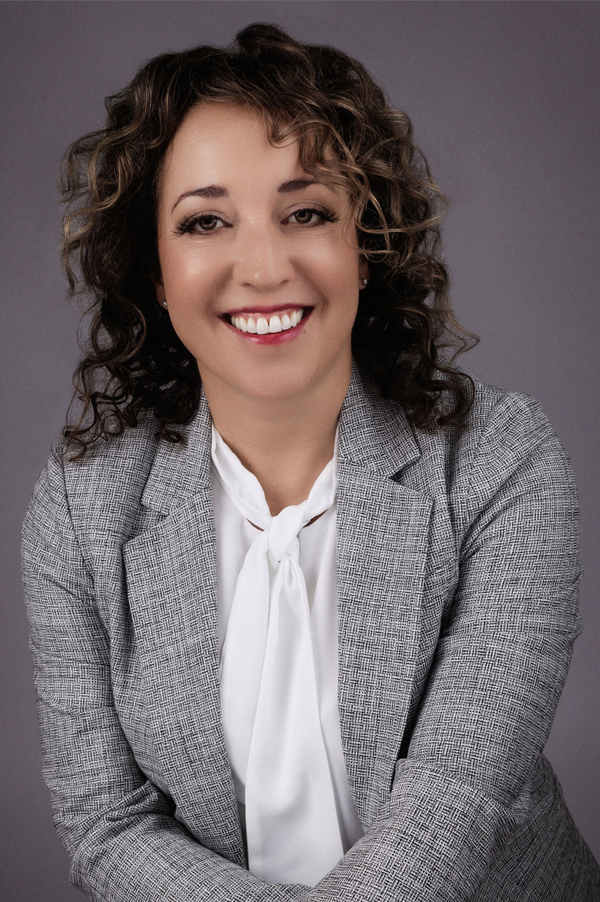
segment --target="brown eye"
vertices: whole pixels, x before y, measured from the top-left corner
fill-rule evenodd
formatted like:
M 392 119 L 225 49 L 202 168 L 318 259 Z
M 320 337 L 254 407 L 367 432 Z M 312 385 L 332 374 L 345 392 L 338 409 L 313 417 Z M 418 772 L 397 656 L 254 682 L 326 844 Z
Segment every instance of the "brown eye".
M 194 215 L 183 221 L 176 226 L 175 231 L 178 235 L 191 234 L 200 235 L 215 231 L 228 225 L 219 215 L 215 214 L 205 213 L 206 214 Z
M 311 221 L 313 216 L 320 216 L 321 214 L 316 209 L 307 208 L 296 211 L 292 214 L 296 220 L 300 224 L 309 224 Z
M 217 226 L 219 221 L 218 217 L 211 215 L 207 215 L 205 216 L 199 217 L 195 220 L 194 225 L 197 231 L 205 232 L 214 230 Z
M 317 208 L 302 208 L 293 212 L 289 218 L 295 220 L 296 224 L 302 225 L 313 226 L 323 225 L 326 222 L 338 222 L 338 216 L 326 210 Z

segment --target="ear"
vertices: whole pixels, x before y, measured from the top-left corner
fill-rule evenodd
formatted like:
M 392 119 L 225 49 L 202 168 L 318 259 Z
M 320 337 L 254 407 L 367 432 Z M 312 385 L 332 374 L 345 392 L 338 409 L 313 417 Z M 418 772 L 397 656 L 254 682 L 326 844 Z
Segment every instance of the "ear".
M 370 280 L 370 271 L 369 262 L 365 257 L 361 255 L 359 263 L 359 278 L 361 282 L 361 288 L 364 287 L 363 280 Z
M 159 305 L 165 307 L 166 305 L 166 295 L 162 279 L 158 276 L 153 275 L 152 280 L 154 284 L 156 298 Z

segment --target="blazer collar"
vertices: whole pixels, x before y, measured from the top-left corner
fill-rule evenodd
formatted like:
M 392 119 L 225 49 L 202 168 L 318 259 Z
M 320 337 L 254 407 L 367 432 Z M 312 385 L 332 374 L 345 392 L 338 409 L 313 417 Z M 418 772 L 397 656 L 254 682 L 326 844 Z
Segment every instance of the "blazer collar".
M 364 382 L 354 363 L 350 386 L 340 413 L 338 458 L 363 467 L 375 475 L 392 477 L 419 458 L 422 453 L 413 430 L 401 405 L 391 400 L 384 400 Z
M 159 442 L 157 450 L 142 497 L 142 502 L 145 506 L 165 515 L 185 503 L 188 499 L 210 487 L 211 483 L 210 471 L 211 435 L 212 420 L 206 396 L 202 389 L 199 406 L 191 422 L 180 429 L 184 439 L 179 443 Z
M 391 477 L 421 456 L 421 451 L 414 433 L 401 406 L 392 400 L 384 401 L 364 383 L 354 363 L 349 388 L 340 413 L 338 455 L 340 459 L 362 466 L 375 475 Z M 191 422 L 182 429 L 184 441 L 177 444 L 160 441 L 141 501 L 146 506 L 165 515 L 189 498 L 210 486 L 211 413 L 203 390 L 198 409 Z

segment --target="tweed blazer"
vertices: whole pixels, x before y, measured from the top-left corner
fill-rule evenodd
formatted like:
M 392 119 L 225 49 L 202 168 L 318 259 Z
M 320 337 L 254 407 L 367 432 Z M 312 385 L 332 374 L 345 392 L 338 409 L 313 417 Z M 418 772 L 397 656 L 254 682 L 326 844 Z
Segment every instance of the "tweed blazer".
M 541 410 L 533 399 L 478 385 L 469 427 L 460 434 L 414 432 L 398 404 L 385 402 L 365 387 L 355 372 L 340 416 L 338 510 L 339 707 L 342 741 L 349 781 L 365 835 L 315 888 L 262 882 L 248 872 L 221 723 L 218 679 L 215 538 L 210 475 L 210 413 L 204 397 L 182 445 L 158 442 L 152 416 L 121 436 L 98 446 L 80 462 L 69 462 L 55 449 L 36 488 L 24 526 L 24 572 L 45 770 L 57 829 L 72 858 L 72 882 L 98 902 L 362 902 L 599 902 L 600 871 L 568 814 L 552 770 L 542 755 L 579 627 L 577 597 L 579 574 L 576 495 L 569 462 Z

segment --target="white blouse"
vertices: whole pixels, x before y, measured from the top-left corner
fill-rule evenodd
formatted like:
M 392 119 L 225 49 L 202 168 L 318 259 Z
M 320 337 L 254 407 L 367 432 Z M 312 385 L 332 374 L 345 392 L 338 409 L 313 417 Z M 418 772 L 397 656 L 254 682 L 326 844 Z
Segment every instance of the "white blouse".
M 314 886 L 363 834 L 349 788 L 341 743 L 337 694 L 337 631 L 336 522 L 337 456 L 323 469 L 304 504 L 287 507 L 276 517 L 271 517 L 263 490 L 255 476 L 247 470 L 213 427 L 212 456 L 212 481 L 216 531 L 218 614 L 222 716 L 226 745 L 232 768 L 241 822 L 246 837 L 250 872 L 270 883 L 298 883 Z

